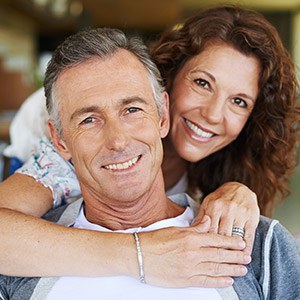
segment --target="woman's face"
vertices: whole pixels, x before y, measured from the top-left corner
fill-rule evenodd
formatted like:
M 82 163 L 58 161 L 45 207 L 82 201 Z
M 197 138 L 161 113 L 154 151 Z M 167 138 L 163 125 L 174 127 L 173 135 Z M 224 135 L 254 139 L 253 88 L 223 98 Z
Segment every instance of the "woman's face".
M 254 106 L 258 93 L 258 85 L 260 69 L 259 61 L 253 57 L 246 56 L 233 48 L 225 44 L 216 44 L 208 47 L 202 52 L 188 61 L 181 69 L 175 78 L 170 95 L 171 130 L 169 136 L 176 151 L 181 157 L 190 162 L 196 162 L 223 148 L 237 138 L 245 124 Z

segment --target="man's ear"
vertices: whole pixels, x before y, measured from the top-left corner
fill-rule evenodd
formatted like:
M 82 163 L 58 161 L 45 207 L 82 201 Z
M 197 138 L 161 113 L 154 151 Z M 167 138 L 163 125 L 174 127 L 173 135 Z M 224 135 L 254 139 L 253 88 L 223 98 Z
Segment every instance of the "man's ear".
M 161 115 L 160 124 L 160 134 L 161 138 L 164 138 L 168 134 L 170 126 L 170 122 L 169 105 L 169 97 L 167 92 L 163 92 L 162 97 Z
M 61 136 L 57 131 L 52 121 L 50 119 L 48 122 L 48 126 L 50 134 L 51 139 L 58 153 L 66 160 L 70 160 L 72 156 L 71 155 L 67 146 Z

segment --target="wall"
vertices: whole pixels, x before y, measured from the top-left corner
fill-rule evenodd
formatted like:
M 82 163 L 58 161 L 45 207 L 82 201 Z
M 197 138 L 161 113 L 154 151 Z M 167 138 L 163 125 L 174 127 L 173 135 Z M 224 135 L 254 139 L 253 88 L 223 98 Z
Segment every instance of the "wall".
M 300 233 L 300 183 L 300 164 L 296 170 L 295 174 L 291 177 L 291 193 L 289 197 L 282 203 L 278 205 L 275 211 L 274 217 L 281 221 L 281 223 L 287 227 L 292 233 Z M 293 57 L 298 69 L 298 77 L 300 80 L 300 8 L 298 11 L 294 10 L 293 18 L 293 22 L 292 48 L 291 50 Z
M 35 36 L 36 36 L 34 24 L 29 20 L 21 15 L 5 7 L 0 5 L 0 110 L 9 109 L 17 109 L 25 98 L 33 92 L 34 88 L 34 75 L 36 51 L 36 47 Z

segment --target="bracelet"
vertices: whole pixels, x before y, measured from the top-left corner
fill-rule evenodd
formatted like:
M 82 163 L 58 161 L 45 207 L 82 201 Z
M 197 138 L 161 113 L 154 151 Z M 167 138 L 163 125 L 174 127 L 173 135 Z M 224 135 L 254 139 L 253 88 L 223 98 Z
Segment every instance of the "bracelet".
M 133 233 L 136 245 L 137 253 L 138 262 L 139 268 L 139 272 L 140 282 L 142 283 L 146 283 L 145 278 L 145 276 L 143 262 L 142 254 L 139 239 L 138 234 L 139 233 L 135 232 Z

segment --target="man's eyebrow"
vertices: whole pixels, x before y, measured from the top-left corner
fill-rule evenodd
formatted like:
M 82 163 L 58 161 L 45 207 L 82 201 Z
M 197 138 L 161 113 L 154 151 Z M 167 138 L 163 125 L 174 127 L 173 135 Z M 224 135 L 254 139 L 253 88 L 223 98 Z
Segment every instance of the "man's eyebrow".
M 95 111 L 99 112 L 100 108 L 98 106 L 94 105 L 90 106 L 81 108 L 78 109 L 73 112 L 70 118 L 70 120 L 72 120 L 81 115 L 86 113 L 97 112 Z
M 103 111 L 101 110 L 103 109 L 96 105 L 91 105 L 91 106 L 80 108 L 74 111 L 71 116 L 70 119 L 71 120 L 75 119 L 77 117 L 86 113 L 99 112 Z M 133 96 L 135 97 L 131 97 L 120 99 L 120 105 L 127 105 L 137 103 L 148 104 L 148 100 L 147 102 L 145 99 L 138 96 Z

